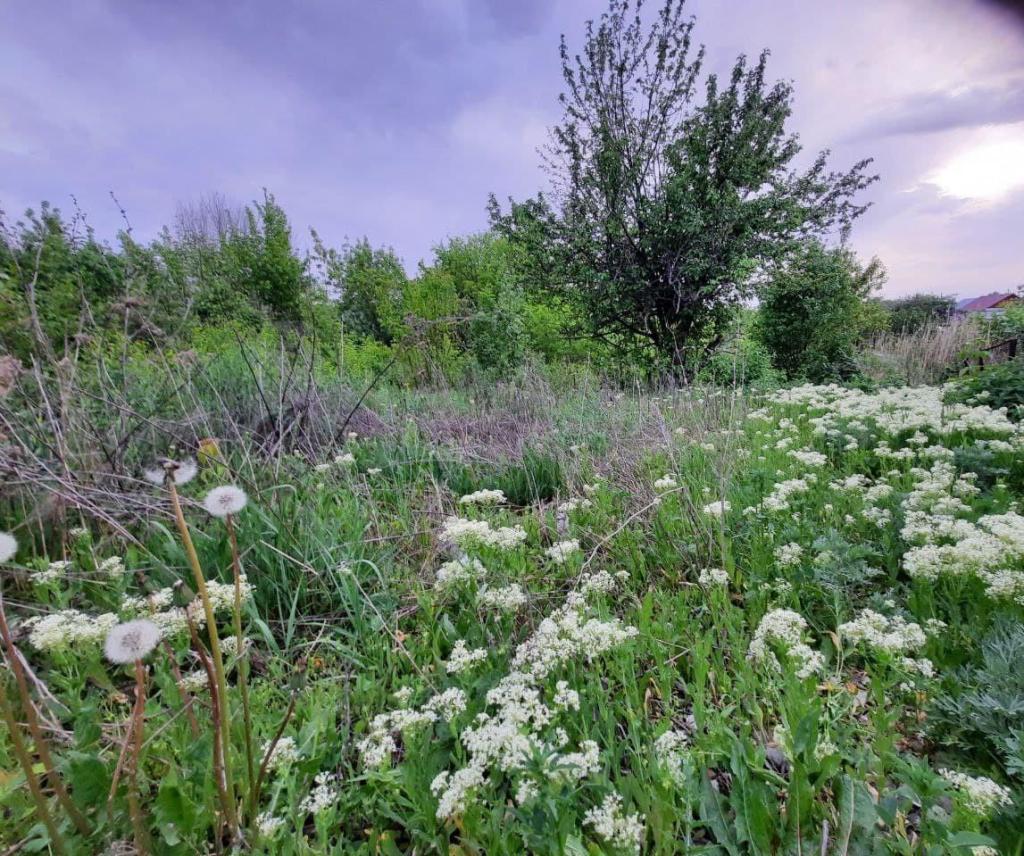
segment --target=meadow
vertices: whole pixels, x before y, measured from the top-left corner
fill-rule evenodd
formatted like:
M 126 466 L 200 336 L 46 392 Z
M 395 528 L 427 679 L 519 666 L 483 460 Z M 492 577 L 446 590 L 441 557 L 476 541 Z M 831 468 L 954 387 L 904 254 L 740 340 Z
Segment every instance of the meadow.
M 1024 595 L 1023 436 L 1013 412 L 950 386 L 888 387 L 795 386 L 758 392 L 730 387 L 611 388 L 581 372 L 561 379 L 526 370 L 513 381 L 417 391 L 379 385 L 357 404 L 342 384 L 309 378 L 301 413 L 285 409 L 287 368 L 262 365 L 226 378 L 179 361 L 151 371 L 142 385 L 102 364 L 91 378 L 24 373 L 2 401 L 4 653 L 0 837 L 12 853 L 520 854 L 1021 853 L 1024 846 Z

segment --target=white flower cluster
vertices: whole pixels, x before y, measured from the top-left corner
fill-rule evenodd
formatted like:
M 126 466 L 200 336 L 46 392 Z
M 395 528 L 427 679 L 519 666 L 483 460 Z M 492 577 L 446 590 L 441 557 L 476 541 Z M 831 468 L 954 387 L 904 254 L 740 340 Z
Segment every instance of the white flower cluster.
M 839 625 L 838 630 L 839 635 L 855 644 L 862 643 L 873 649 L 888 653 L 900 653 L 912 651 L 924 645 L 927 641 L 925 633 L 918 624 L 907 621 L 899 616 L 887 617 L 870 609 L 864 609 L 854 620 Z
M 622 806 L 623 802 L 620 795 L 614 793 L 608 795 L 599 807 L 589 808 L 584 817 L 584 825 L 592 826 L 596 835 L 615 848 L 636 853 L 640 852 L 645 832 L 645 824 L 641 814 L 625 814 Z
M 996 808 L 1011 805 L 1013 801 L 1010 789 L 1000 785 L 986 777 L 973 777 L 963 773 L 941 768 L 938 773 L 959 792 L 965 808 L 979 816 L 987 818 Z
M 46 568 L 32 571 L 32 577 L 33 581 L 41 585 L 47 585 L 58 581 L 64 578 L 68 571 L 72 566 L 72 562 L 65 560 L 57 560 L 49 563 Z
M 683 774 L 682 765 L 690 745 L 689 735 L 682 731 L 670 730 L 659 736 L 654 743 L 655 758 L 668 772 L 673 781 L 677 786 L 682 787 L 685 782 Z
M 499 489 L 483 489 L 461 496 L 459 503 L 463 505 L 492 505 L 503 504 L 507 501 L 504 492 Z
M 235 586 L 233 582 L 223 583 L 213 580 L 206 582 L 207 594 L 214 612 L 218 614 L 232 612 L 234 608 L 235 596 Z M 245 573 L 239 575 L 241 601 L 246 602 L 252 597 L 252 588 L 247 579 Z
M 675 478 L 671 475 L 666 474 L 654 481 L 653 486 L 656 491 L 666 491 L 674 489 L 678 487 L 678 484 Z
M 371 723 L 366 737 L 359 741 L 357 748 L 364 766 L 371 769 L 379 767 L 389 760 L 398 747 L 394 734 L 408 732 L 433 723 L 440 719 L 450 720 L 466 709 L 466 694 L 458 688 L 449 688 L 428 700 L 420 710 L 404 707 L 375 716 Z M 405 705 L 409 697 L 403 692 L 399 703 Z
M 720 500 L 705 505 L 702 510 L 705 515 L 716 517 L 722 517 L 730 511 L 731 505 L 727 500 Z
M 482 607 L 494 608 L 506 612 L 515 612 L 527 603 L 527 595 L 519 584 L 515 583 L 504 587 L 496 588 L 482 588 L 477 595 L 477 604 Z
M 286 768 L 301 758 L 295 739 L 289 736 L 283 736 L 277 742 L 267 761 L 267 768 L 275 771 Z M 265 756 L 270 747 L 270 741 L 263 744 L 260 755 Z
M 586 498 L 572 498 L 561 503 L 556 507 L 559 514 L 567 515 L 578 510 L 583 510 L 591 508 L 593 504 L 591 500 Z
M 485 577 L 487 572 L 482 563 L 476 559 L 471 559 L 467 556 L 462 556 L 454 560 L 449 561 L 441 565 L 436 574 L 435 586 L 440 589 L 447 589 L 468 581 L 478 581 Z
M 483 546 L 506 550 L 520 546 L 527 538 L 527 532 L 520 526 L 492 528 L 487 521 L 478 521 L 454 517 L 450 517 L 444 522 L 441 535 L 443 540 L 456 544 L 464 549 L 474 546 Z
M 1012 566 L 1019 564 L 1024 555 L 1024 517 L 1012 511 L 1000 514 L 982 516 L 976 523 L 948 518 L 940 521 L 937 516 L 932 516 L 927 527 L 918 518 L 915 531 L 920 535 L 926 528 L 939 529 L 932 537 L 950 541 L 943 544 L 927 543 L 911 548 L 904 554 L 902 562 L 908 574 L 916 578 L 933 580 L 942 575 L 975 575 L 985 583 L 988 596 L 998 599 L 1011 599 L 1024 604 L 1024 573 Z
M 458 639 L 454 645 L 446 664 L 446 671 L 450 674 L 457 674 L 469 670 L 474 665 L 487 659 L 488 652 L 485 648 L 469 649 L 464 639 Z
M 799 543 L 791 542 L 777 548 L 774 552 L 774 556 L 777 564 L 782 567 L 789 567 L 798 566 L 801 562 L 804 553 L 804 549 Z
M 698 582 L 703 586 L 710 588 L 717 586 L 727 586 L 729 582 L 729 576 L 726 570 L 718 568 L 706 568 L 702 569 L 698 577 Z
M 820 652 L 815 651 L 802 639 L 807 627 L 807 621 L 799 614 L 789 609 L 776 609 L 769 612 L 763 617 L 756 630 L 748 650 L 748 657 L 755 662 L 766 662 L 777 669 L 781 669 L 779 662 L 770 646 L 775 645 L 785 651 L 786 655 L 798 665 L 797 676 L 803 680 L 821 671 L 824 665 L 824 660 Z
M 808 492 L 811 486 L 816 480 L 815 474 L 808 474 L 800 478 L 796 478 L 784 480 L 776 484 L 772 492 L 762 500 L 761 507 L 765 510 L 771 512 L 783 511 L 790 508 L 790 499 L 794 496 Z
M 64 609 L 42 616 L 28 619 L 23 626 L 29 629 L 28 641 L 33 648 L 42 652 L 55 652 L 74 646 L 97 646 L 103 643 L 109 633 L 121 621 L 116 613 L 107 613 L 91 616 L 74 609 Z
M 320 772 L 314 779 L 315 786 L 299 804 L 299 811 L 309 814 L 318 814 L 332 807 L 337 801 L 339 794 L 339 789 L 335 783 L 337 778 L 334 774 L 327 772 Z
M 484 772 L 478 768 L 471 766 L 457 770 L 454 774 L 444 770 L 436 776 L 430 786 L 431 793 L 438 798 L 438 808 L 436 814 L 439 819 L 445 819 L 455 816 L 464 812 L 470 795 L 473 790 L 483 784 L 485 779 Z
M 100 562 L 98 568 L 101 573 L 110 578 L 121 578 L 126 572 L 126 568 L 121 557 L 117 556 L 112 556 Z
M 608 593 L 614 590 L 620 582 L 629 578 L 629 572 L 622 570 L 613 575 L 606 570 L 602 570 L 592 573 L 584 574 L 580 581 L 579 589 L 582 594 L 601 593 Z
M 812 420 L 818 434 L 834 436 L 853 426 L 872 427 L 884 434 L 895 437 L 908 431 L 920 431 L 943 435 L 965 432 L 986 432 L 1004 436 L 1014 433 L 1016 425 L 1008 418 L 1005 407 L 995 410 L 986 406 L 971 406 L 964 404 L 947 404 L 942 400 L 946 389 L 939 387 L 918 387 L 886 388 L 870 393 L 833 384 L 826 386 L 807 385 L 777 392 L 772 399 L 779 404 L 800 404 L 811 410 L 823 410 L 825 414 Z
M 828 463 L 827 455 L 811 449 L 798 449 L 789 451 L 788 455 L 806 467 L 812 468 L 823 467 Z
M 262 812 L 256 818 L 255 823 L 257 831 L 262 837 L 273 837 L 281 826 L 284 824 L 284 819 L 276 816 L 269 812 Z
M 580 551 L 580 542 L 576 539 L 572 539 L 558 542 L 545 550 L 545 554 L 550 560 L 556 564 L 562 564 L 571 556 Z
M 461 732 L 460 741 L 470 756 L 469 764 L 456 772 L 437 776 L 433 790 L 439 801 L 437 816 L 445 820 L 464 810 L 467 794 L 485 781 L 488 770 L 495 767 L 505 772 L 521 771 L 532 756 L 539 755 L 544 758 L 548 777 L 560 780 L 579 780 L 600 770 L 600 748 L 592 741 L 584 741 L 577 751 L 562 751 L 568 741 L 567 735 L 559 729 L 554 743 L 548 742 L 542 734 L 561 709 L 578 709 L 579 695 L 563 680 L 556 684 L 551 707 L 544 703 L 542 686 L 553 671 L 568 662 L 582 660 L 589 662 L 604 652 L 636 635 L 638 630 L 623 625 L 616 619 L 605 621 L 586 617 L 586 603 L 584 594 L 574 592 L 569 595 L 563 605 L 542 621 L 533 634 L 518 646 L 512 660 L 513 671 L 501 679 L 485 696 L 486 705 L 494 711 L 479 713 L 471 726 Z M 520 780 L 516 791 L 525 801 L 537 792 L 535 783 L 523 784 Z

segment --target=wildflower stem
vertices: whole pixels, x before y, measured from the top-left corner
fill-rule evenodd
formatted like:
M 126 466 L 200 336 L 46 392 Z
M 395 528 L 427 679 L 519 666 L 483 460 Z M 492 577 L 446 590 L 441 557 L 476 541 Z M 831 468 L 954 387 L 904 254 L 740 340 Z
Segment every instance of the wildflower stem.
M 257 805 L 265 776 L 273 753 L 282 736 L 293 713 L 297 700 L 298 692 L 294 690 L 290 694 L 289 704 L 278 728 L 263 757 L 253 790 L 253 807 Z
M 213 764 L 214 778 L 218 795 L 225 819 L 229 814 L 231 805 L 226 789 L 222 761 L 223 740 L 221 738 L 220 702 L 215 673 L 210 658 L 207 654 L 199 638 L 193 622 L 188 617 L 188 626 L 195 651 L 206 674 L 211 700 L 211 713 L 215 737 L 213 748 Z
M 11 670 L 14 675 L 24 714 L 36 751 L 42 763 L 48 780 L 51 784 L 59 802 L 74 824 L 80 834 L 87 837 L 91 834 L 91 826 L 78 808 L 71 799 L 55 767 L 47 742 L 40 726 L 34 703 L 29 690 L 19 654 L 14 644 L 6 618 L 2 593 L 0 593 L 0 630 Z
M 8 738 L 21 767 L 36 806 L 38 816 L 45 826 L 50 839 L 50 847 L 57 856 L 63 856 L 67 851 L 57 826 L 52 817 L 40 784 L 33 767 L 32 759 L 26 747 L 6 690 L 6 680 L 0 675 L 0 707 L 8 733 Z
M 238 828 L 233 785 L 230 769 L 229 745 L 230 726 L 227 687 L 215 617 L 201 566 L 185 520 L 172 475 L 169 470 L 166 484 L 169 490 L 177 525 L 193 572 L 195 584 L 204 609 L 210 645 L 210 650 L 217 689 L 220 699 L 218 717 L 220 728 L 224 785 L 227 798 L 227 821 L 232 837 L 236 837 Z
M 130 777 L 128 799 L 136 851 L 141 856 L 147 856 L 150 850 L 148 832 L 138 799 L 138 777 L 143 741 L 145 693 L 145 671 L 141 660 L 135 659 L 135 674 L 136 682 L 131 734 L 132 756 L 130 760 L 129 773 Z
M 234 581 L 234 627 L 236 639 L 238 664 L 238 682 L 243 712 L 244 741 L 249 787 L 249 796 L 248 809 L 250 814 L 256 809 L 253 800 L 255 792 L 255 771 L 252 740 L 252 730 L 248 688 L 248 649 L 242 634 L 241 610 L 242 606 L 240 555 L 232 515 L 228 514 L 225 519 L 231 550 Z

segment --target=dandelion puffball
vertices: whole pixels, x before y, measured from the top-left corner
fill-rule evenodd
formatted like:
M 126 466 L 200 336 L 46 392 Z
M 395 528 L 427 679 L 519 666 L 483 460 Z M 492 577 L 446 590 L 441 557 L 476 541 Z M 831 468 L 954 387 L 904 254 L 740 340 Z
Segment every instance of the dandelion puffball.
M 0 532 L 0 562 L 6 562 L 13 559 L 17 551 L 17 542 L 14 536 L 6 532 Z
M 158 626 L 150 620 L 138 619 L 116 625 L 108 634 L 104 646 L 104 651 L 108 660 L 116 664 L 125 664 L 140 660 L 147 656 L 160 641 L 161 632 Z
M 227 485 L 212 489 L 203 500 L 203 505 L 209 514 L 215 517 L 222 518 L 240 511 L 244 508 L 247 502 L 247 496 L 243 490 L 233 485 Z
M 175 485 L 182 485 L 187 483 L 195 477 L 198 471 L 198 467 L 195 461 L 191 460 L 173 462 L 172 479 Z M 144 470 L 144 476 L 146 480 L 158 485 L 164 484 L 167 470 L 164 466 Z

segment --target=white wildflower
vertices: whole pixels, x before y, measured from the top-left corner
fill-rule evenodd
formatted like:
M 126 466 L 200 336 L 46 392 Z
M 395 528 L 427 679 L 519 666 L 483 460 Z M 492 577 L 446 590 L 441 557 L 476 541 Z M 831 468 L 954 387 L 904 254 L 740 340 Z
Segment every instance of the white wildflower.
M 622 797 L 616 793 L 607 795 L 600 807 L 590 808 L 584 816 L 583 824 L 592 826 L 596 835 L 614 847 L 636 853 L 640 852 L 645 832 L 645 827 L 641 814 L 624 814 L 622 806 Z
M 299 804 L 299 810 L 305 813 L 318 814 L 330 808 L 337 802 L 339 791 L 334 783 L 336 778 L 332 773 L 322 772 L 315 777 L 315 786 Z
M 556 564 L 562 564 L 571 556 L 580 551 L 580 545 L 579 541 L 575 539 L 558 542 L 545 550 L 545 555 Z
M 492 505 L 503 504 L 507 501 L 504 492 L 499 489 L 483 489 L 461 496 L 459 503 L 463 505 Z
M 963 773 L 941 768 L 938 773 L 957 790 L 966 809 L 981 817 L 987 817 L 997 808 L 1011 805 L 1013 801 L 1010 789 L 1000 785 L 986 777 L 973 777 Z
M 503 611 L 514 612 L 527 603 L 528 597 L 519 584 L 512 584 L 506 587 L 496 588 L 485 588 L 480 591 L 477 597 L 477 604 L 482 607 L 492 607 Z
M 283 736 L 277 742 L 267 761 L 267 768 L 275 771 L 283 769 L 300 760 L 301 756 L 294 738 L 289 736 Z M 260 755 L 265 757 L 270 749 L 270 740 L 263 744 Z
M 467 648 L 465 640 L 459 639 L 454 645 L 446 664 L 446 671 L 450 674 L 457 674 L 469 670 L 474 665 L 487 659 L 488 651 L 483 648 L 471 649 Z
M 698 579 L 699 584 L 708 588 L 712 588 L 718 586 L 727 586 L 729 582 L 729 576 L 726 570 L 718 568 L 706 568 L 701 570 Z

